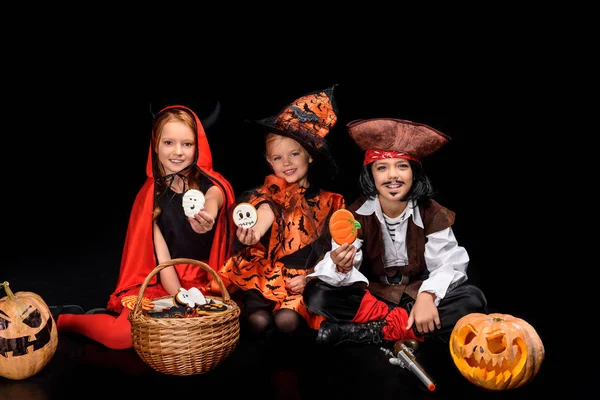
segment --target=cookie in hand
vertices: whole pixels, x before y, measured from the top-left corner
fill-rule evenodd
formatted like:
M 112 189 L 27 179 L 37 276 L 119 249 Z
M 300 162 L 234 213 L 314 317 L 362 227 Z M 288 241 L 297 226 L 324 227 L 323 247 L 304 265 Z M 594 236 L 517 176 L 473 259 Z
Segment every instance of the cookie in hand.
M 205 197 L 203 193 L 199 190 L 191 189 L 186 191 L 183 197 L 182 201 L 182 205 L 186 216 L 190 217 L 194 215 L 204 208 L 205 202 Z
M 256 208 L 252 205 L 248 203 L 240 203 L 234 208 L 233 215 L 234 223 L 239 227 L 245 228 L 249 228 L 253 227 L 256 223 L 258 217 Z
M 352 244 L 358 235 L 358 231 L 361 227 L 360 223 L 356 221 L 352 212 L 346 209 L 339 209 L 333 213 L 330 219 L 329 224 L 330 233 L 333 240 L 339 245 L 346 244 L 344 243 Z

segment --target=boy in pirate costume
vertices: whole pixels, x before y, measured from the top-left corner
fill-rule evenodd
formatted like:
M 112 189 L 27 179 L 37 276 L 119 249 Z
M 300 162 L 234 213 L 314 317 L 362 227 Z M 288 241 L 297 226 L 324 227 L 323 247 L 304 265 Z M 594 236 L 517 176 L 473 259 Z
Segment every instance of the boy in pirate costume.
M 349 134 L 365 154 L 359 181 L 361 195 L 349 208 L 362 227 L 354 243 L 339 246 L 332 242 L 332 249 L 317 265 L 304 291 L 304 300 L 310 310 L 327 318 L 318 331 L 317 342 L 321 344 L 335 344 L 349 342 L 380 344 L 392 344 L 397 340 L 410 339 L 422 341 L 427 337 L 435 337 L 447 342 L 455 323 L 464 315 L 474 312 L 485 312 L 486 300 L 481 290 L 467 282 L 468 253 L 459 245 L 452 230 L 455 214 L 432 199 L 434 192 L 432 186 L 421 165 L 421 159 L 437 150 L 450 140 L 448 136 L 426 125 L 399 119 L 381 118 L 352 121 L 347 126 Z

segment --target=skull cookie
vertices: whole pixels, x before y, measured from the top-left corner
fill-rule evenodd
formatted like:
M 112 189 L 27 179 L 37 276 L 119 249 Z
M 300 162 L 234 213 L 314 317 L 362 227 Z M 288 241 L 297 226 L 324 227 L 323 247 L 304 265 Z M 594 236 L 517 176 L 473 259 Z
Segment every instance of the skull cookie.
M 239 227 L 245 228 L 249 228 L 255 225 L 257 221 L 257 212 L 254 206 L 248 203 L 240 203 L 234 208 L 233 215 L 234 223 Z
M 182 201 L 182 205 L 186 216 L 190 217 L 196 214 L 196 213 L 204 208 L 205 200 L 204 194 L 200 191 L 195 189 L 191 189 L 186 191 L 183 197 Z

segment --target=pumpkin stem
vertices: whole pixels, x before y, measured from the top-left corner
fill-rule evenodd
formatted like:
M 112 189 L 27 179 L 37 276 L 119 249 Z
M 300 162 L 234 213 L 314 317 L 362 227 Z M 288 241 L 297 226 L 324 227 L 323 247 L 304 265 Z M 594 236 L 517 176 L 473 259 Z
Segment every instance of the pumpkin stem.
M 9 282 L 6 281 L 2 283 L 2 285 L 7 294 L 8 298 L 9 298 L 12 300 L 14 300 L 14 295 L 12 291 L 10 290 L 9 286 Z
M 355 220 L 349 219 L 349 220 L 353 225 L 352 229 L 351 231 L 353 235 L 357 230 L 361 228 L 361 226 L 359 222 Z
M 493 317 L 492 320 L 494 322 L 503 322 L 504 320 L 503 318 L 497 317 Z

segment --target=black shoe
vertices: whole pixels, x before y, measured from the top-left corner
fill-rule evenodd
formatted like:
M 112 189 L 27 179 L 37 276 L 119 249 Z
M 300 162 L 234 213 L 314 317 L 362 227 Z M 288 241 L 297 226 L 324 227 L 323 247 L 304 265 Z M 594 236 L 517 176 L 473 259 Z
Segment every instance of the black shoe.
M 324 321 L 321 325 L 317 334 L 316 343 L 322 345 L 337 345 L 345 343 L 380 344 L 389 344 L 393 343 L 384 339 L 382 329 L 386 324 L 386 320 L 380 320 L 362 324 L 349 322 L 332 322 Z
M 49 306 L 49 311 L 51 312 L 52 316 L 56 322 L 59 315 L 64 314 L 84 314 L 84 312 L 83 308 L 77 305 L 61 305 L 59 306 Z

